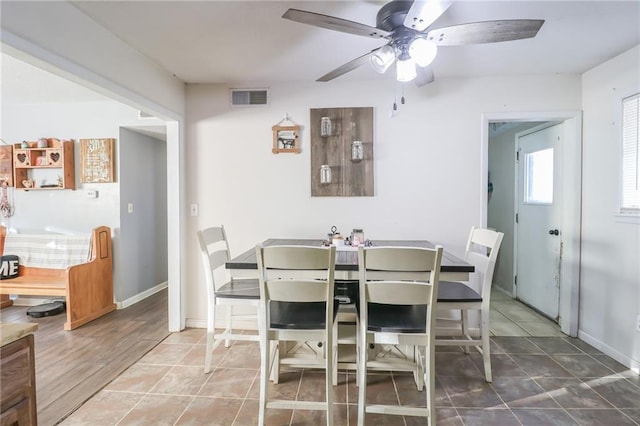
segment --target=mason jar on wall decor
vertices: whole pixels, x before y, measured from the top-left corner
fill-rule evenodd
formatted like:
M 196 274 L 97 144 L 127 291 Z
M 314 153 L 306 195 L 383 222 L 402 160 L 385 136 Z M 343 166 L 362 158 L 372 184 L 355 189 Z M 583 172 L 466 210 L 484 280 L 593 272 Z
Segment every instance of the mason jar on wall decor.
M 321 119 L 321 123 L 320 132 L 322 137 L 332 136 L 332 122 L 330 117 L 322 117 Z
M 323 184 L 327 184 L 331 183 L 332 178 L 331 173 L 331 167 L 328 165 L 321 165 L 320 172 L 320 182 Z
M 362 141 L 354 141 L 352 142 L 351 153 L 351 160 L 355 162 L 360 161 L 364 159 L 363 145 Z

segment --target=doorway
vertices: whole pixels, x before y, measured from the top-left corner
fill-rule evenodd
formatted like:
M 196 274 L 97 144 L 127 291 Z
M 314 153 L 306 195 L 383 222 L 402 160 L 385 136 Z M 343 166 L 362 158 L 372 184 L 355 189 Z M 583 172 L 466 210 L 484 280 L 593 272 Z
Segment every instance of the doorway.
M 515 192 L 516 174 L 515 170 L 516 144 L 515 134 L 545 123 L 563 123 L 562 136 L 562 149 L 564 153 L 560 167 L 564 172 L 559 184 L 562 192 L 568 195 L 559 203 L 562 214 L 560 227 L 566 240 L 561 261 L 558 315 L 558 322 L 563 333 L 573 336 L 577 336 L 578 322 L 578 286 L 580 255 L 581 155 L 581 114 L 578 110 L 569 112 L 487 113 L 482 115 L 481 174 L 481 224 L 485 226 L 497 228 L 496 221 L 504 225 L 499 228 L 505 234 L 494 277 L 494 287 L 515 299 L 515 277 L 513 260 L 516 255 L 517 248 L 514 243 L 515 211 Z M 497 156 L 493 150 L 490 162 L 489 155 L 489 145 L 490 133 L 499 127 L 510 131 L 512 137 L 501 145 L 506 148 Z M 488 166 L 496 161 L 510 162 L 511 171 L 507 177 L 496 175 L 495 168 Z M 499 206 L 499 199 L 506 193 L 510 194 L 510 207 L 505 209 Z
M 515 135 L 516 145 L 516 168 L 514 243 L 514 294 L 516 298 L 554 322 L 558 322 L 559 313 L 560 267 L 563 234 L 559 229 L 562 215 L 561 205 L 562 201 L 561 175 L 563 123 L 550 125 L 545 124 Z

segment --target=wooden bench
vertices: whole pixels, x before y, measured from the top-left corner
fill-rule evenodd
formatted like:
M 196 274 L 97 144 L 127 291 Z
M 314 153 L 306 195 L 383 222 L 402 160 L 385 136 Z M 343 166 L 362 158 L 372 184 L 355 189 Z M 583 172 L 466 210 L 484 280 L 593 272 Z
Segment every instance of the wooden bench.
M 113 285 L 111 232 L 109 227 L 103 226 L 91 230 L 90 256 L 87 262 L 60 269 L 27 266 L 20 264 L 17 278 L 0 280 L 1 307 L 13 304 L 7 295 L 27 295 L 59 297 L 63 295 L 66 299 L 66 310 L 67 320 L 64 325 L 64 330 L 72 330 L 116 309 L 113 293 Z M 6 228 L 0 226 L 0 252 L 8 255 L 16 253 L 4 253 L 6 234 Z

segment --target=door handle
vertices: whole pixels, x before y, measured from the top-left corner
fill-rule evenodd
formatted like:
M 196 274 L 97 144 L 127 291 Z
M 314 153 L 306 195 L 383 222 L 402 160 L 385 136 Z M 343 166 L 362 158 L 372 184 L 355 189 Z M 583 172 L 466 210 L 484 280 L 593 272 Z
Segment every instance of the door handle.
M 553 230 L 549 230 L 549 234 L 552 235 L 558 236 L 559 234 L 559 230 L 557 229 L 551 229 Z

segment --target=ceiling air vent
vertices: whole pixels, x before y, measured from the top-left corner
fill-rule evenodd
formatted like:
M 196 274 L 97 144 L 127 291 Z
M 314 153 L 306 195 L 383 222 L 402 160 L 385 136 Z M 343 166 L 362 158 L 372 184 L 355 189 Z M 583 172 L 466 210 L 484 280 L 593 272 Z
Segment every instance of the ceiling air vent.
M 231 106 L 254 106 L 267 105 L 268 95 L 268 91 L 265 89 L 254 89 L 250 90 L 244 89 L 231 89 Z

